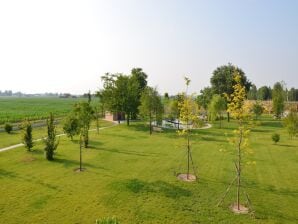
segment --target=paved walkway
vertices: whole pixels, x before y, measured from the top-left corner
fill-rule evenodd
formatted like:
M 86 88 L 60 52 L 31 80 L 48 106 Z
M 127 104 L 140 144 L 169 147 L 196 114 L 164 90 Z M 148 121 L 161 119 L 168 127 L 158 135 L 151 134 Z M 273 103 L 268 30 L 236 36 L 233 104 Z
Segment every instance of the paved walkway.
M 24 144 L 23 143 L 19 143 L 19 144 L 12 145 L 4 148 L 0 148 L 0 152 L 1 152 L 13 149 L 24 146 Z M 115 126 L 119 124 L 116 124 L 115 122 L 115 124 L 111 126 L 103 127 L 99 128 L 99 130 L 110 128 Z M 32 141 L 34 142 L 38 142 L 44 139 L 45 138 L 39 138 L 41 139 L 36 139 Z M 57 136 L 58 137 L 67 135 L 65 134 L 60 134 L 55 136 Z M 91 129 L 88 131 L 97 131 L 97 129 Z

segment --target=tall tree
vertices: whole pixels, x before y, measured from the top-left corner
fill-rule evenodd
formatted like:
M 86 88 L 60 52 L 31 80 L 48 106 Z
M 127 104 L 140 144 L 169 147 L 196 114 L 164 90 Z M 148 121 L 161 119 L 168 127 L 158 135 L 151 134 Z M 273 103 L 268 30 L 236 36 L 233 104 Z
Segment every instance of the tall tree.
M 257 100 L 257 89 L 255 85 L 253 84 L 250 89 L 247 95 L 247 98 L 250 100 Z
M 215 121 L 217 117 L 219 117 L 220 123 L 220 129 L 222 126 L 222 115 L 223 113 L 226 109 L 226 102 L 224 98 L 217 94 L 213 95 L 212 99 L 208 107 L 208 111 L 210 115 L 210 119 L 213 121 Z
M 257 99 L 260 100 L 268 100 L 272 99 L 271 93 L 271 89 L 270 88 L 266 86 L 263 86 L 259 88 L 257 92 Z
M 147 84 L 147 77 L 148 77 L 146 73 L 141 69 L 143 68 L 133 68 L 131 71 L 131 77 L 135 78 L 137 81 L 139 85 L 139 93 L 140 95 L 142 91 L 146 88 Z
M 208 108 L 208 106 L 212 98 L 213 94 L 213 89 L 210 87 L 205 87 L 204 89 L 200 90 L 200 94 L 197 96 L 197 100 L 198 104 L 204 108 L 206 111 Z
M 141 95 L 144 90 L 147 86 L 147 77 L 148 77 L 146 73 L 141 69 L 143 68 L 133 68 L 131 71 L 131 76 L 130 78 L 135 80 L 138 84 L 137 97 L 137 101 L 135 102 L 136 104 L 132 109 L 131 113 L 131 117 L 132 119 L 136 119 L 138 112 L 138 107 L 140 106 L 141 102 Z
M 146 87 L 142 93 L 141 98 L 141 104 L 139 108 L 140 113 L 143 118 L 149 121 L 149 130 L 150 136 L 152 133 L 152 124 L 154 118 L 157 124 L 162 117 L 163 107 L 161 100 L 161 98 L 156 89 L 154 89 L 151 87 Z
M 272 93 L 273 107 L 273 111 L 276 117 L 277 118 L 281 118 L 281 116 L 284 110 L 284 106 L 285 96 L 283 87 L 281 83 L 279 82 L 277 82 L 276 84 L 275 82 Z
M 214 69 L 213 74 L 210 81 L 214 93 L 217 94 L 223 95 L 224 94 L 231 95 L 234 91 L 233 87 L 236 83 L 234 79 L 234 74 L 239 74 L 240 84 L 245 87 L 246 92 L 248 92 L 252 84 L 251 83 L 247 78 L 245 74 L 241 68 L 235 66 L 230 63 L 228 65 L 224 65 L 219 67 L 215 70 Z M 228 122 L 229 120 L 229 111 L 228 113 Z
M 54 123 L 54 117 L 52 113 L 50 113 L 50 117 L 47 120 L 47 136 L 44 141 L 45 144 L 45 148 L 44 148 L 46 155 L 46 159 L 49 160 L 53 160 L 54 151 L 57 149 L 59 142 L 60 141 L 56 140 L 56 126 Z
M 233 93 L 234 90 L 233 87 L 236 84 L 234 78 L 234 74 L 239 74 L 240 78 L 240 82 L 244 87 L 246 91 L 247 92 L 248 92 L 252 84 L 251 83 L 247 78 L 245 74 L 241 68 L 235 66 L 230 63 L 228 65 L 224 65 L 219 67 L 214 70 L 210 81 L 211 82 L 211 86 L 215 94 L 224 94 L 224 93 L 229 95 Z
M 111 74 L 107 73 L 107 74 L 101 78 L 104 82 L 104 88 L 102 92 L 102 96 L 106 99 L 103 101 L 107 102 L 107 108 L 112 112 L 121 113 L 119 112 L 124 112 L 127 120 L 127 126 L 133 113 L 137 111 L 137 108 L 139 104 L 139 84 L 136 78 L 131 76 L 127 76 L 122 74 Z

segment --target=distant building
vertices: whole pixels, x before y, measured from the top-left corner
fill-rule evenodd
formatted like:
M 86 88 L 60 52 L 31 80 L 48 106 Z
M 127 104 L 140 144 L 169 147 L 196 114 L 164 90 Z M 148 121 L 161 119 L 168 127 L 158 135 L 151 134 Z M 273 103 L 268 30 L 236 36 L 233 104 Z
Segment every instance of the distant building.
M 108 110 L 105 114 L 105 120 L 110 121 L 118 121 L 125 120 L 125 113 L 121 112 L 108 112 Z

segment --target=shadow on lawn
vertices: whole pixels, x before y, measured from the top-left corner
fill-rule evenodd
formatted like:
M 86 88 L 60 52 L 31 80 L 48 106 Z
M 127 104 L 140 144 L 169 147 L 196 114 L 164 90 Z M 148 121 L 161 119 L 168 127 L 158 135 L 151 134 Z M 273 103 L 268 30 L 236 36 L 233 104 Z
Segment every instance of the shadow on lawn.
M 24 181 L 39 185 L 53 190 L 58 190 L 58 187 L 51 184 L 46 183 L 33 176 L 20 175 L 16 173 L 8 171 L 1 169 L 0 170 L 0 178 L 15 178 L 21 180 L 19 181 Z
M 182 188 L 166 182 L 162 181 L 148 182 L 142 181 L 138 179 L 129 179 L 131 180 L 126 180 L 122 182 L 116 184 L 120 184 L 120 186 L 124 186 L 125 188 L 126 189 L 134 193 L 152 193 L 161 194 L 167 197 L 175 199 L 181 197 L 189 197 L 192 195 L 191 191 Z
M 63 165 L 65 168 L 72 167 L 76 166 L 79 167 L 79 160 L 73 160 L 62 158 L 56 158 L 50 162 L 57 163 L 63 164 Z M 89 168 L 87 167 L 92 168 L 98 168 L 96 169 L 100 168 L 103 169 L 103 168 L 84 162 L 84 155 L 83 158 L 83 163 L 82 161 L 83 167 Z
M 17 176 L 17 174 L 13 172 L 1 169 L 0 170 L 0 178 L 8 178 L 6 177 L 11 178 L 16 178 Z
M 161 154 L 157 153 L 147 153 L 135 151 L 122 150 L 116 149 L 106 149 L 102 148 L 98 150 L 109 152 L 116 153 L 117 153 L 129 155 L 141 156 L 145 157 L 146 156 L 157 156 Z

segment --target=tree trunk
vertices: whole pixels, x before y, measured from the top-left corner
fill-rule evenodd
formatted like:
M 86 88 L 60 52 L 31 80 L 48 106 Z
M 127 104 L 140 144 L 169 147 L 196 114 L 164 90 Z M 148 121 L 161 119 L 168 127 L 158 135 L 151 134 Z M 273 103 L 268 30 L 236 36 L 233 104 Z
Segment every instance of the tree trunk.
M 228 111 L 227 114 L 228 122 L 230 122 L 230 113 Z
M 130 116 L 128 112 L 127 117 L 126 121 L 127 119 L 127 125 L 128 127 L 130 123 L 129 122 L 129 118 L 130 120 L 129 116 Z
M 189 137 L 189 133 L 187 133 L 187 148 L 188 152 L 187 155 L 188 153 L 187 164 L 187 179 L 189 179 L 190 165 L 190 150 Z
M 96 124 L 97 130 L 97 134 L 99 134 L 99 114 L 97 108 L 96 111 Z
M 237 175 L 237 209 L 240 210 L 240 195 L 241 179 L 241 150 L 242 136 L 243 138 L 242 134 L 242 130 L 241 128 L 240 133 L 238 147 L 238 158 Z
M 80 171 L 82 171 L 82 137 L 80 134 Z
M 222 127 L 222 113 L 220 111 L 220 118 L 219 116 L 220 120 L 220 130 Z
M 151 111 L 149 114 L 149 130 L 151 136 L 152 134 L 152 120 Z

